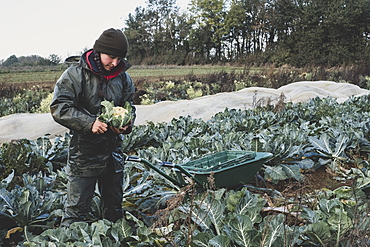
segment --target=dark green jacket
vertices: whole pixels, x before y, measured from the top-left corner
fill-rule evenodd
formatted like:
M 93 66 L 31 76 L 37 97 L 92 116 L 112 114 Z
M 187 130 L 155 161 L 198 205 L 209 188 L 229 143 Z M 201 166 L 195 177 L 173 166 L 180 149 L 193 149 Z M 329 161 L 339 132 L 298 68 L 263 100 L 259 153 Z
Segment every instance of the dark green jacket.
M 83 55 L 80 60 L 79 64 L 70 66 L 62 75 L 55 85 L 53 98 L 50 106 L 51 114 L 55 121 L 71 130 L 72 137 L 70 142 L 67 171 L 69 175 L 87 177 L 96 176 L 102 173 L 107 165 L 113 151 L 121 145 L 122 136 L 114 134 L 110 129 L 103 134 L 93 134 L 91 130 L 94 122 L 101 111 L 102 106 L 100 104 L 102 100 L 99 94 L 101 88 L 99 76 L 92 72 L 88 66 Z M 123 106 L 126 101 L 130 102 L 133 109 L 134 120 L 136 110 L 132 102 L 135 89 L 134 85 L 130 77 L 126 71 L 130 66 L 127 61 L 122 60 L 125 64 L 123 71 L 117 76 L 102 85 L 106 100 L 113 101 L 116 106 Z

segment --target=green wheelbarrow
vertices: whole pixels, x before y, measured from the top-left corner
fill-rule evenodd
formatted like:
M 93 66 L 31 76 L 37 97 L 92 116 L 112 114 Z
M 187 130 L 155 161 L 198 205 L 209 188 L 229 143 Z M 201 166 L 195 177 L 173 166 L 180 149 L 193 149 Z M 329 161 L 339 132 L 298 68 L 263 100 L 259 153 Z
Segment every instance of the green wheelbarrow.
M 125 161 L 139 162 L 144 164 L 145 166 L 154 170 L 167 179 L 176 185 L 182 187 L 189 184 L 189 178 L 194 180 L 198 187 L 207 188 L 208 182 L 208 178 L 212 175 L 214 179 L 215 186 L 218 188 L 235 188 L 250 182 L 266 161 L 273 156 L 271 153 L 265 152 L 239 151 L 221 151 L 186 163 L 181 165 L 169 162 L 159 162 L 159 166 L 171 168 L 175 171 L 175 176 L 170 176 L 157 166 L 144 159 L 133 156 L 127 156 Z

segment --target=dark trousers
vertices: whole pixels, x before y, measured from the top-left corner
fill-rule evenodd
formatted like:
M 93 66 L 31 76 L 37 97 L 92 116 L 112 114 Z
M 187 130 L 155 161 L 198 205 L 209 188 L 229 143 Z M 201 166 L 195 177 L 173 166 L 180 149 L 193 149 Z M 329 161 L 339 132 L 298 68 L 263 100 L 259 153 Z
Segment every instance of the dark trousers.
M 61 226 L 69 226 L 71 223 L 79 221 L 85 221 L 91 209 L 91 203 L 93 198 L 96 185 L 97 183 L 101 196 L 101 205 L 103 217 L 104 218 L 114 222 L 121 218 L 122 218 L 123 176 L 123 172 L 117 172 L 112 168 L 102 175 L 95 177 L 69 177 L 67 188 L 67 201 L 64 210 Z

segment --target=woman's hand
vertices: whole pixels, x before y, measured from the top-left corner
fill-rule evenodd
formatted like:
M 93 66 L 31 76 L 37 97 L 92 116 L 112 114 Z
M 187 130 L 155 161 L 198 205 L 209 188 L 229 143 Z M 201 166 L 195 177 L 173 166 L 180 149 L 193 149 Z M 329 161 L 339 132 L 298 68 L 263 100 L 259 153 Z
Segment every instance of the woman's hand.
M 95 134 L 102 134 L 108 130 L 108 125 L 106 123 L 102 122 L 97 119 L 96 119 L 92 126 L 92 133 Z
M 132 131 L 127 132 L 129 131 L 128 130 L 132 127 L 131 126 L 132 121 L 131 120 L 128 124 L 120 128 L 116 128 L 111 126 L 110 127 L 113 132 L 117 134 L 127 134 Z

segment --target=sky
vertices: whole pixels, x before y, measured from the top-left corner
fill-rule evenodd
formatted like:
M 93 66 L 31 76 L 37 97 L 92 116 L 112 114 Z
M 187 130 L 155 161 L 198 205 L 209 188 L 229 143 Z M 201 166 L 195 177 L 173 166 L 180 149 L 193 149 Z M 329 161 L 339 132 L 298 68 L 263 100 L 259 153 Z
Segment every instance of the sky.
M 103 31 L 111 27 L 120 29 L 124 28 L 124 23 L 130 13 L 134 15 L 136 7 L 146 7 L 147 0 L 113 0 L 107 1 L 93 0 L 2 0 L 0 11 L 0 61 L 5 60 L 12 55 L 19 57 L 21 56 L 38 55 L 47 59 L 52 54 L 56 54 L 64 59 L 69 56 L 74 55 L 78 55 L 86 48 L 92 48 L 95 41 Z M 185 11 L 190 0 L 177 0 L 177 5 L 180 9 Z

